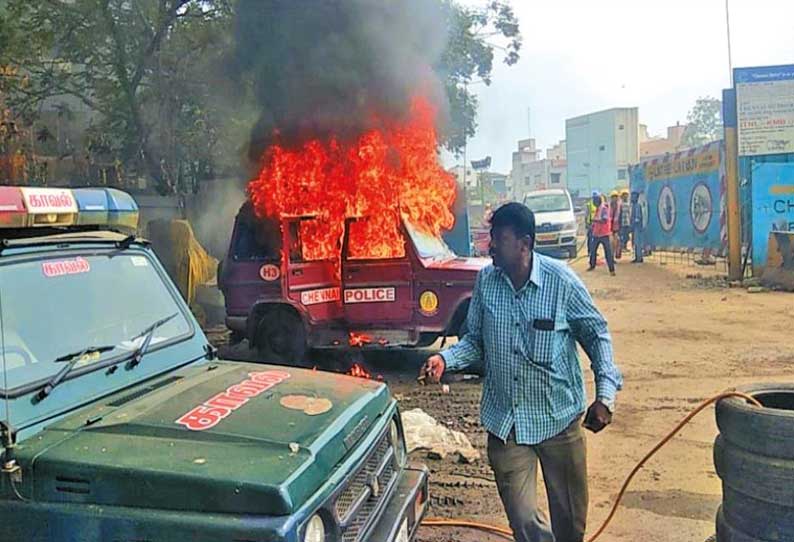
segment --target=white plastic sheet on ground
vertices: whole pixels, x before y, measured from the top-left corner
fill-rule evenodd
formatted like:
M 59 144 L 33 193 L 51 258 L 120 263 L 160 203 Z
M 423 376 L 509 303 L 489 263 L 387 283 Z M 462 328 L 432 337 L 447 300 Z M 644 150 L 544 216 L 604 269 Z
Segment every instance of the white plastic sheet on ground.
M 408 451 L 410 453 L 416 450 L 426 450 L 429 457 L 444 459 L 451 456 L 464 462 L 470 463 L 480 459 L 480 454 L 472 445 L 468 438 L 461 432 L 452 430 L 440 424 L 431 416 L 418 408 L 402 413 L 402 419 Z

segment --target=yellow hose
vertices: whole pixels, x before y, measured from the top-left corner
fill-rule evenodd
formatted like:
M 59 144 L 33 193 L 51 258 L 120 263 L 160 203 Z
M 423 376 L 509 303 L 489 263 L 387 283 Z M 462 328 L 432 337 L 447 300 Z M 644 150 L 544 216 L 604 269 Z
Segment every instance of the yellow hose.
M 653 455 L 666 444 L 688 423 L 698 414 L 710 405 L 720 400 L 731 397 L 742 398 L 758 407 L 763 407 L 755 398 L 745 393 L 734 391 L 728 391 L 717 395 L 703 402 L 691 412 L 669 433 L 636 464 L 626 479 L 621 488 L 609 514 L 595 534 L 588 538 L 586 542 L 594 542 L 605 530 L 613 518 L 627 488 L 636 474 Z M 428 518 L 421 522 L 423 526 L 439 527 L 443 526 L 472 528 L 481 530 L 502 536 L 512 540 L 512 532 L 510 528 L 462 520 L 434 518 Z

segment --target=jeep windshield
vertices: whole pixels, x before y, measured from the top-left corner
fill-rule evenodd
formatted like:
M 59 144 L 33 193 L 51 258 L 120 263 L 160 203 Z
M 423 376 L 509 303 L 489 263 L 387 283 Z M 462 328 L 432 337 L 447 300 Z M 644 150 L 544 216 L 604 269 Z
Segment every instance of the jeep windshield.
M 443 260 L 454 259 L 456 255 L 441 238 L 422 231 L 406 221 L 405 226 L 410 237 L 420 258 L 424 259 Z
M 0 335 L 4 378 L 0 385 L 7 396 L 14 396 L 42 386 L 64 367 L 57 358 L 100 345 L 113 348 L 88 353 L 80 358 L 66 378 L 71 379 L 110 365 L 135 351 L 142 342 L 141 331 L 164 317 L 178 313 L 175 317 L 156 329 L 150 341 L 149 350 L 186 337 L 192 329 L 175 298 L 148 257 L 134 252 L 109 256 L 112 252 L 98 254 L 95 250 L 90 254 L 31 255 L 4 257 L 0 267 Z

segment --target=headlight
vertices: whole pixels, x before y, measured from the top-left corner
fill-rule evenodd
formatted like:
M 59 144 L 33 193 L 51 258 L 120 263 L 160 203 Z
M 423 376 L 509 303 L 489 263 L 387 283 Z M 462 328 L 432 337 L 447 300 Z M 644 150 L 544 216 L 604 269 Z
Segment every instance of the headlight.
M 393 419 L 390 425 L 390 439 L 397 461 L 400 466 L 404 465 L 405 459 L 405 447 L 397 421 Z
M 319 515 L 315 514 L 309 521 L 306 528 L 304 536 L 304 542 L 325 542 L 325 528 L 323 520 Z
M 565 223 L 563 229 L 566 230 L 573 230 L 577 229 L 577 222 L 574 221 L 574 222 Z

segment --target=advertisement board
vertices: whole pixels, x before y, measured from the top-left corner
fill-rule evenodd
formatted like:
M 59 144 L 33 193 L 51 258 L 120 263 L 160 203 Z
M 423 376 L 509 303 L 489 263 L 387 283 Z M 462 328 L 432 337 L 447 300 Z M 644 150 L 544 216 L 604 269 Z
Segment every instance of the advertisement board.
M 653 249 L 705 249 L 722 250 L 725 244 L 724 161 L 724 147 L 721 141 L 704 146 L 660 157 L 646 159 L 630 169 L 630 188 L 632 192 L 639 192 L 645 226 L 645 243 Z
M 753 166 L 752 179 L 753 224 L 752 231 L 752 257 L 754 270 L 764 267 L 767 261 L 767 253 L 770 233 L 774 231 L 794 231 L 794 163 L 760 163 Z
M 794 152 L 794 65 L 741 68 L 734 70 L 736 92 L 738 123 L 738 138 L 739 156 L 752 156 L 778 154 Z

